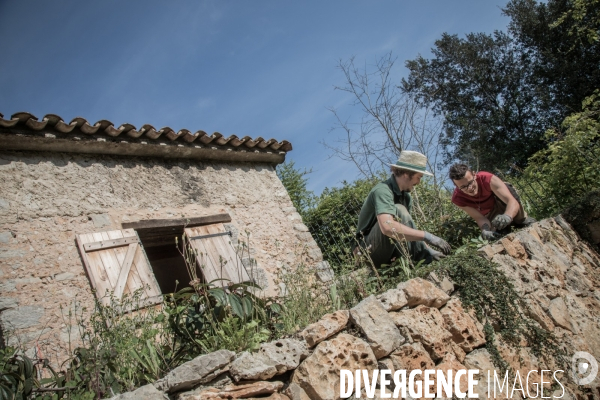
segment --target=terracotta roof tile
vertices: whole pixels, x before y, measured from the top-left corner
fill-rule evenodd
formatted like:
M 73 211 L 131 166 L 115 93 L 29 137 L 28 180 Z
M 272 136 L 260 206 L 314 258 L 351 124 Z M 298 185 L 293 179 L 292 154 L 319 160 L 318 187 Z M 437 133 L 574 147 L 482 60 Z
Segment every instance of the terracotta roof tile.
M 193 133 L 187 129 L 183 129 L 177 132 L 168 126 L 157 131 L 152 125 L 145 124 L 138 130 L 134 125 L 127 123 L 123 124 L 116 128 L 112 122 L 107 120 L 101 120 L 93 124 L 81 117 L 77 117 L 67 124 L 60 116 L 53 114 L 48 114 L 41 120 L 28 112 L 20 112 L 12 115 L 11 119 L 4 119 L 4 115 L 0 113 L 0 128 L 23 128 L 34 131 L 53 130 L 66 134 L 81 132 L 87 135 L 95 135 L 99 137 L 106 135 L 120 139 L 135 138 L 144 138 L 155 140 L 160 138 L 182 143 L 192 143 L 196 141 L 206 145 L 231 147 L 240 149 L 256 147 L 260 149 L 271 150 L 282 152 L 292 151 L 292 144 L 286 140 L 279 142 L 274 139 L 265 140 L 261 137 L 253 139 L 248 136 L 239 139 L 235 134 L 227 137 L 218 132 L 209 135 L 205 132 L 200 130 Z

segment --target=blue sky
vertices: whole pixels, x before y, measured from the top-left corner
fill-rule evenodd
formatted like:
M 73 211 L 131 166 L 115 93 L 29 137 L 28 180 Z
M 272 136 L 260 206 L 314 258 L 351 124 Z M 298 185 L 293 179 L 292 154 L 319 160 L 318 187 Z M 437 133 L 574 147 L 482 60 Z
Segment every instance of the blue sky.
M 352 165 L 335 158 L 322 142 L 334 142 L 342 133 L 331 129 L 337 124 L 328 107 L 334 107 L 349 118 L 360 117 L 359 111 L 350 106 L 351 98 L 333 87 L 344 83 L 342 74 L 336 67 L 338 61 L 353 57 L 361 65 L 370 64 L 391 50 L 398 59 L 397 82 L 405 75 L 404 61 L 420 54 L 428 56 L 435 40 L 445 31 L 463 36 L 467 32 L 488 32 L 505 29 L 508 19 L 499 11 L 506 1 L 486 0 L 363 0 L 289 1 L 285 0 L 221 1 L 98 0 L 94 1 L 0 0 L 0 112 L 6 118 L 18 111 L 28 111 L 40 118 L 49 113 L 57 114 L 67 121 L 80 115 L 92 123 L 107 118 L 117 126 L 127 122 L 139 127 L 147 122 L 158 128 L 168 126 L 176 130 L 185 129 L 291 141 L 295 149 L 286 156 L 300 167 L 314 170 L 309 176 L 309 188 L 319 193 L 324 187 L 338 186 L 342 180 L 353 180 L 358 174 Z

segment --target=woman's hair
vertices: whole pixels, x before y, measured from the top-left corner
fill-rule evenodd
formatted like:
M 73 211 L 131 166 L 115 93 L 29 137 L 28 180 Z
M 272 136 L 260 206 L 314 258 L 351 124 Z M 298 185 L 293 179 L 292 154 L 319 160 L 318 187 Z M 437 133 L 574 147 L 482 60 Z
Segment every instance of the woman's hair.
M 407 174 L 409 179 L 413 179 L 411 178 L 418 172 L 399 168 L 391 167 L 391 171 L 392 173 L 395 177 L 399 177 L 403 175 L 403 174 Z
M 469 167 L 465 164 L 460 163 L 456 163 L 451 166 L 449 170 L 449 176 L 451 180 L 458 180 L 463 179 L 467 171 L 469 171 Z

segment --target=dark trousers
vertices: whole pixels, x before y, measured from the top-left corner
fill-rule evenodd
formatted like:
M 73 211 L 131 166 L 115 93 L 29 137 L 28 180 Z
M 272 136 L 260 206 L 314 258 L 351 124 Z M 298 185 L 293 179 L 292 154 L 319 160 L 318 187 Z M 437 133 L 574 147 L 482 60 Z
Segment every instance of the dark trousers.
M 512 196 L 516 199 L 519 204 L 518 214 L 513 218 L 511 225 L 515 225 L 519 226 L 523 223 L 526 217 L 526 214 L 522 205 L 520 197 L 512 185 L 512 184 L 505 182 L 508 189 Z M 493 208 L 486 216 L 491 223 L 493 218 L 500 214 L 503 214 L 506 210 L 506 204 L 498 196 L 494 195 L 495 199 L 495 203 Z
M 432 258 L 423 241 L 405 241 L 399 236 L 397 240 L 387 236 L 382 233 L 378 222 L 376 222 L 362 243 L 361 253 L 367 252 L 376 268 L 378 268 L 383 264 L 390 264 L 392 259 L 400 257 L 409 258 L 416 262 L 424 259 L 426 264 L 431 262 Z M 409 227 L 415 229 L 415 225 L 413 220 L 405 206 L 396 203 L 396 220 Z

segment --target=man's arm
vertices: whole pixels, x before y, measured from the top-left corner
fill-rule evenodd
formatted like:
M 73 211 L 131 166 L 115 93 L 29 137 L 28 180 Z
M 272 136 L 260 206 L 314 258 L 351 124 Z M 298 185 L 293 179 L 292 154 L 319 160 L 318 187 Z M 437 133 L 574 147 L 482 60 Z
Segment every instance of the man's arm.
M 467 206 L 463 206 L 465 207 L 458 207 L 467 213 L 470 217 L 474 219 L 481 230 L 491 230 L 491 224 L 489 220 L 482 214 L 477 210 L 474 208 Z
M 394 216 L 390 214 L 380 214 L 376 216 L 382 233 L 387 236 L 397 240 L 416 241 L 424 241 L 424 231 L 416 230 L 409 227 L 395 220 Z
M 378 214 L 377 219 L 382 233 L 387 236 L 399 241 L 401 240 L 412 241 L 424 241 L 428 245 L 432 245 L 441 250 L 444 255 L 448 255 L 451 251 L 450 245 L 444 240 L 428 232 L 419 230 L 413 229 L 395 220 L 395 218 L 390 214 Z M 439 260 L 441 255 L 441 254 L 427 246 L 435 260 Z
M 494 194 L 503 201 L 506 205 L 506 209 L 504 213 L 512 219 L 516 216 L 519 210 L 519 203 L 512 195 L 504 182 L 494 175 L 491 180 L 491 188 Z

